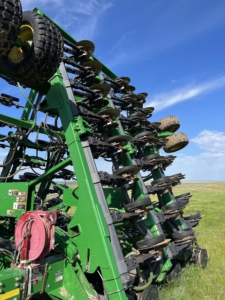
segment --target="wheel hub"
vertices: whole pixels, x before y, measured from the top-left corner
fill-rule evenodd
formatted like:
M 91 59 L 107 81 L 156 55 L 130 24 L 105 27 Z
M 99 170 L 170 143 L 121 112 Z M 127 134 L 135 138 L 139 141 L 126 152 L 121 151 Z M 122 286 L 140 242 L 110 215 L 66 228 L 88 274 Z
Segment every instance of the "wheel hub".
M 28 24 L 23 24 L 20 29 L 20 33 L 19 37 L 22 42 L 26 42 L 25 47 L 22 47 L 14 46 L 8 55 L 9 60 L 13 63 L 19 63 L 22 61 L 29 51 L 30 48 L 33 42 L 34 31 L 32 27 Z

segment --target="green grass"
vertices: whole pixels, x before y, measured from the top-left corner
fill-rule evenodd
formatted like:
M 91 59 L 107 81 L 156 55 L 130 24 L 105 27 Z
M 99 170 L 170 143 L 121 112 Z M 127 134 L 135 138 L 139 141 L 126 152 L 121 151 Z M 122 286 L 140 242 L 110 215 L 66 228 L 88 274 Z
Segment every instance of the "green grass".
M 186 267 L 181 278 L 172 282 L 160 289 L 160 300 L 220 300 L 225 299 L 225 182 L 215 183 L 204 183 L 183 183 L 174 188 L 174 194 L 177 195 L 184 193 L 189 192 L 194 196 L 190 199 L 190 204 L 185 210 L 185 215 L 199 211 L 204 216 L 199 225 L 194 231 L 198 234 L 197 239 L 200 246 L 207 249 L 210 257 L 210 260 L 206 269 L 202 269 L 193 265 Z
M 187 215 L 199 211 L 204 216 L 199 225 L 195 230 L 198 242 L 201 247 L 207 249 L 210 257 L 210 260 L 206 269 L 202 269 L 193 265 L 185 268 L 182 277 L 172 282 L 160 289 L 160 300 L 221 300 L 225 299 L 225 182 L 216 183 L 208 182 L 194 182 L 192 183 L 183 183 L 173 189 L 174 194 L 177 195 L 184 193 L 189 192 L 194 196 L 190 199 L 190 203 L 185 210 L 184 214 Z M 73 187 L 75 183 L 69 183 L 69 187 Z M 154 201 L 157 197 L 151 197 Z

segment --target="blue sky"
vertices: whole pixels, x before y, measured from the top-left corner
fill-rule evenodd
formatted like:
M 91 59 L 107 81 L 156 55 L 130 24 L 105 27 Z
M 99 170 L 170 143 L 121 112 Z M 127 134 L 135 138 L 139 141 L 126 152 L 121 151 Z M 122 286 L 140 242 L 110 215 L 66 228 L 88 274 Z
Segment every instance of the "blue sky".
M 225 102 L 225 62 L 224 58 L 225 48 L 224 34 L 225 30 L 225 0 L 178 0 L 174 1 L 162 0 L 110 0 L 56 0 L 52 2 L 48 0 L 22 0 L 23 10 L 32 10 L 35 6 L 42 10 L 73 36 L 76 40 L 91 39 L 96 45 L 95 56 L 119 76 L 130 76 L 132 85 L 136 86 L 136 92 L 148 92 L 147 106 L 155 106 L 155 111 L 150 121 L 156 121 L 168 115 L 176 115 L 182 124 L 180 130 L 188 135 L 190 142 L 188 146 L 175 154 L 178 156 L 172 166 L 167 169 L 166 174 L 170 175 L 181 172 L 190 180 L 225 180 L 225 124 L 224 120 Z M 1 79 L 1 89 L 8 88 Z

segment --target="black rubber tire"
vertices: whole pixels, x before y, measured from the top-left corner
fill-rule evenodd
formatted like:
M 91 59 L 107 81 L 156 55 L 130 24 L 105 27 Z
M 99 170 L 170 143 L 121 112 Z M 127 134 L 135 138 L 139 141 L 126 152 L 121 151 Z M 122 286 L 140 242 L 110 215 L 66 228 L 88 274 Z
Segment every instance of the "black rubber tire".
M 133 211 L 142 207 L 145 207 L 151 205 L 151 201 L 150 198 L 145 198 L 143 199 L 134 201 L 134 202 L 129 203 L 124 206 L 124 209 L 127 211 Z
M 185 221 L 186 220 L 193 220 L 201 218 L 201 214 L 199 212 L 197 213 L 196 213 L 186 216 L 183 217 Z
M 118 143 L 122 146 L 124 146 L 131 140 L 131 136 L 127 135 L 119 135 L 111 137 L 104 141 L 107 143 Z
M 162 206 L 162 210 L 165 212 L 177 210 L 181 210 L 184 206 L 182 202 L 178 201 L 175 202 L 164 206 Z
M 187 237 L 191 237 L 194 236 L 194 230 L 193 232 L 192 228 L 185 228 L 187 229 L 183 229 L 182 231 L 173 232 L 171 235 L 171 236 L 175 242 L 177 239 L 178 241 L 183 239 Z
M 131 166 L 126 166 L 115 171 L 114 172 L 113 174 L 116 175 L 122 176 L 124 174 L 130 174 L 134 175 L 138 173 L 141 169 L 142 168 L 136 165 L 129 165 Z
M 200 219 L 196 220 L 192 220 L 188 221 L 185 220 L 187 226 L 193 228 L 197 227 L 199 224 Z
M 164 241 L 165 239 L 165 237 L 163 233 L 162 235 L 151 237 L 153 238 L 146 238 L 137 242 L 136 245 L 137 246 L 139 250 L 143 250 L 155 245 L 156 245 Z
M 157 134 L 154 132 L 149 131 L 145 131 L 143 132 L 138 134 L 133 138 L 138 139 L 140 139 L 144 137 L 150 138 L 154 138 Z
M 20 27 L 22 22 L 22 10 L 20 0 L 0 0 L 0 60 L 1 60 L 3 56 L 7 55 L 8 53 L 12 48 L 14 44 L 18 37 L 20 31 Z
M 180 180 L 183 179 L 183 175 L 184 176 L 182 173 L 178 173 L 173 175 L 172 175 L 169 177 L 173 180 L 178 180 L 176 179 Z M 182 179 L 180 179 L 180 178 L 181 178 Z
M 156 285 L 151 285 L 142 292 L 140 300 L 158 300 L 159 298 L 159 294 L 158 289 Z
M 158 121 L 161 123 L 159 127 L 157 128 L 161 131 L 166 131 L 173 132 L 177 131 L 180 127 L 180 123 L 178 118 L 175 116 L 169 116 L 165 117 Z
M 186 199 L 190 199 L 192 196 L 189 192 L 187 193 L 176 196 L 175 197 L 176 200 Z
M 162 177 L 151 182 L 152 187 L 153 186 L 155 185 L 168 184 L 172 184 L 172 180 L 171 180 L 170 176 L 165 176 L 163 177 Z
M 23 19 L 22 24 L 29 24 L 32 28 L 34 32 L 33 37 L 33 42 L 28 52 L 24 58 L 18 63 L 14 63 L 9 60 L 8 56 L 4 57 L 1 63 L 2 69 L 11 77 L 15 80 L 20 82 L 26 85 L 30 85 L 35 84 L 35 85 L 42 84 L 48 81 L 54 74 L 58 67 L 61 60 L 62 55 L 63 51 L 63 41 L 60 33 L 53 23 L 49 21 L 42 16 L 32 11 L 28 11 L 23 13 Z
M 161 157 L 160 154 L 154 153 L 156 154 L 152 154 L 144 157 L 143 160 L 146 161 L 150 161 L 154 159 L 157 159 Z
M 174 135 L 166 137 L 167 141 L 163 148 L 166 153 L 170 153 L 175 152 L 182 149 L 188 145 L 189 141 L 188 137 L 183 133 L 181 132 L 177 133 L 174 134 Z

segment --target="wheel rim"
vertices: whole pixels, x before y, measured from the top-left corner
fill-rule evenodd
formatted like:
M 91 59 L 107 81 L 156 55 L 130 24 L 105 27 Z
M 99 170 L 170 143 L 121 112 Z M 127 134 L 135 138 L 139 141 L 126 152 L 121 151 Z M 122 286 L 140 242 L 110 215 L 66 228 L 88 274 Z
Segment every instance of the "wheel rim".
M 20 36 L 19 34 L 20 39 L 24 42 L 27 42 L 27 44 L 25 48 L 14 46 L 8 55 L 9 60 L 13 63 L 19 63 L 22 61 L 29 51 L 30 48 L 33 42 L 34 31 L 31 25 L 27 23 L 24 23 L 20 28 Z

